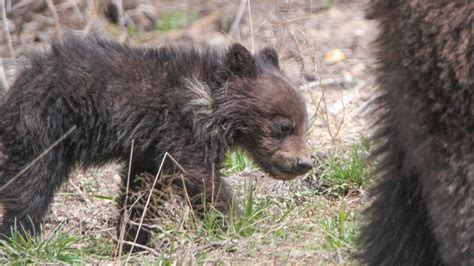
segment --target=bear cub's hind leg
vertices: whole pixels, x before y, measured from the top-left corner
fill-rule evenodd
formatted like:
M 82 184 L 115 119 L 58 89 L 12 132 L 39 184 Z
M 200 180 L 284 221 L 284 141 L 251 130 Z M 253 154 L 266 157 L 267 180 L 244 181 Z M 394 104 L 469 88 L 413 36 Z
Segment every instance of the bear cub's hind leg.
M 60 157 L 60 153 L 52 151 L 41 159 L 29 169 L 11 181 L 27 164 L 22 163 L 28 161 L 21 158 L 10 157 L 6 160 L 0 161 L 0 187 L 4 187 L 0 192 L 0 233 L 2 237 L 11 235 L 12 229 L 15 227 L 23 233 L 36 234 L 40 232 L 40 225 L 44 220 L 45 215 L 53 198 L 55 192 L 67 177 L 70 168 L 65 159 Z

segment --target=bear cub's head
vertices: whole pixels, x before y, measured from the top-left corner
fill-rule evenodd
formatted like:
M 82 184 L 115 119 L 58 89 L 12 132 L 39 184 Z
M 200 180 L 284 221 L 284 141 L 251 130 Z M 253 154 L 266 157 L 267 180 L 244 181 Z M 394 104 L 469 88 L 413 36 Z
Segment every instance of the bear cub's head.
M 224 64 L 229 76 L 227 86 L 227 93 L 232 95 L 228 98 L 232 101 L 225 106 L 229 109 L 235 134 L 234 144 L 246 150 L 258 165 L 276 179 L 288 180 L 305 173 L 312 168 L 312 162 L 308 153 L 305 138 L 305 134 L 308 124 L 308 116 L 304 98 L 298 90 L 280 70 L 278 56 L 275 50 L 271 48 L 266 48 L 254 55 L 241 45 L 235 44 L 227 50 Z

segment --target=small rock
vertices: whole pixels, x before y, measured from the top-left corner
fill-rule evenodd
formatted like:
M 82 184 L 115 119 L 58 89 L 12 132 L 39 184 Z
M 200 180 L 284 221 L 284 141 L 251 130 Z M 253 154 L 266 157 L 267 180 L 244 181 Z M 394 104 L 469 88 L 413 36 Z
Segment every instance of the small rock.
M 339 49 L 333 49 L 325 53 L 324 57 L 324 61 L 329 64 L 341 62 L 345 60 L 346 59 L 346 55 Z

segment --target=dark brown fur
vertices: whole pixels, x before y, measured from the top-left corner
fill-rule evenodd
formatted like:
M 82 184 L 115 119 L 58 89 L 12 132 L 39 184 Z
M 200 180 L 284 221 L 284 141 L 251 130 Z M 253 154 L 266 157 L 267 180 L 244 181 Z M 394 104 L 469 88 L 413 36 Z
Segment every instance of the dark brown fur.
M 383 94 L 380 100 L 380 107 L 384 112 L 378 137 L 383 143 L 375 154 L 381 155 L 379 171 L 382 179 L 372 192 L 376 199 L 366 213 L 368 223 L 363 229 L 361 238 L 362 260 L 370 265 L 474 265 L 474 1 L 425 0 L 413 1 L 391 0 L 372 0 L 370 16 L 380 22 L 380 32 L 377 42 L 377 56 L 380 61 L 378 81 Z
M 91 167 L 117 161 L 124 163 L 123 184 L 127 181 L 128 167 L 131 163 L 130 191 L 143 186 L 135 176 L 155 176 L 166 151 L 170 153 L 185 170 L 186 189 L 195 206 L 202 206 L 203 193 L 206 201 L 215 203 L 217 209 L 226 212 L 230 205 L 231 195 L 219 174 L 226 149 L 235 146 L 244 148 L 264 169 L 276 178 L 289 179 L 306 172 L 311 166 L 305 147 L 304 134 L 307 124 L 307 116 L 304 99 L 281 72 L 278 65 L 278 57 L 273 49 L 265 49 L 256 55 L 251 55 L 243 46 L 236 44 L 224 51 L 207 48 L 165 48 L 157 49 L 128 47 L 114 42 L 94 39 L 80 40 L 69 36 L 65 41 L 54 42 L 50 52 L 33 55 L 30 66 L 22 71 L 0 104 L 0 186 L 5 185 L 29 163 L 75 125 L 76 130 L 39 161 L 0 192 L 0 206 L 3 211 L 0 233 L 8 235 L 15 220 L 30 232 L 43 220 L 54 193 L 66 179 L 73 166 Z M 126 240 L 134 241 L 137 226 L 126 225 Z M 165 163 L 163 174 L 173 174 L 177 168 L 169 160 Z M 138 233 L 138 243 L 145 244 L 150 236 L 145 230 Z M 130 215 L 133 220 L 142 215 L 142 208 L 131 208 Z M 134 140 L 133 161 L 128 161 L 132 140 Z M 124 206 L 125 196 L 119 197 L 119 206 Z M 134 203 L 130 200 L 125 205 L 128 209 Z M 181 180 L 174 185 L 183 187 Z

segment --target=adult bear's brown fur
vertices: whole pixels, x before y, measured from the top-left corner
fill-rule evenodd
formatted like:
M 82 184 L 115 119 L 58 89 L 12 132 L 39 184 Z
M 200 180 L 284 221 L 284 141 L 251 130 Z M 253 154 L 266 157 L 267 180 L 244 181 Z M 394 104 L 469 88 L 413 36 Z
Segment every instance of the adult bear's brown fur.
M 290 179 L 309 170 L 311 165 L 306 149 L 304 135 L 307 125 L 307 116 L 304 99 L 279 70 L 277 52 L 268 48 L 254 56 L 240 44 L 233 44 L 226 52 L 209 48 L 132 48 L 113 42 L 89 38 L 85 40 L 70 37 L 63 41 L 53 43 L 51 51 L 33 56 L 30 65 L 20 73 L 16 81 L 2 100 L 0 107 L 0 186 L 8 185 L 0 191 L 1 222 L 0 233 L 8 235 L 15 220 L 27 231 L 32 231 L 43 219 L 55 191 L 66 179 L 71 168 L 76 165 L 84 167 L 99 166 L 112 161 L 124 161 L 123 185 L 127 183 L 128 164 L 131 164 L 131 192 L 142 185 L 135 176 L 156 174 L 165 153 L 170 153 L 186 171 L 186 190 L 196 206 L 202 206 L 202 193 L 206 196 L 206 201 L 215 202 L 216 208 L 224 212 L 229 209 L 231 196 L 219 175 L 225 150 L 232 146 L 243 147 L 270 175 L 280 179 Z M 74 126 L 74 131 L 25 172 L 12 181 L 13 177 Z M 136 226 L 128 224 L 126 240 L 133 241 L 137 232 Z M 146 231 L 139 231 L 137 243 L 145 244 L 150 236 Z M 130 215 L 133 220 L 142 215 L 142 209 L 132 207 Z M 167 161 L 162 174 L 171 174 L 174 170 L 173 165 Z M 128 161 L 132 139 L 134 147 L 132 163 Z M 125 198 L 121 195 L 119 205 L 123 207 Z M 134 202 L 126 202 L 129 208 Z
M 366 212 L 368 223 L 363 230 L 361 240 L 363 261 L 371 265 L 474 265 L 474 1 L 428 0 L 410 1 L 400 0 L 373 0 L 369 14 L 380 22 L 380 32 L 377 42 L 378 47 L 377 56 L 380 61 L 378 82 L 383 93 L 379 103 L 385 114 L 380 122 L 382 126 L 378 137 L 383 143 L 376 154 L 381 156 L 379 172 L 381 176 L 380 182 L 372 192 L 376 197 L 374 203 Z

